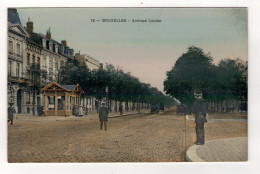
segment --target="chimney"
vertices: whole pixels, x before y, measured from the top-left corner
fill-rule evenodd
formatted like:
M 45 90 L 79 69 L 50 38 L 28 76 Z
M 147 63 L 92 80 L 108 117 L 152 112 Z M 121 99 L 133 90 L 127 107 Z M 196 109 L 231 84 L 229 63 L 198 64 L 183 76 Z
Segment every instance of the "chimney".
M 100 67 L 98 68 L 101 70 L 103 70 L 103 63 L 99 63 Z
M 50 40 L 51 38 L 50 26 L 48 31 L 47 29 L 46 35 L 46 39 Z
M 33 22 L 29 20 L 31 19 L 29 18 L 28 17 L 27 27 L 28 28 L 26 28 L 28 33 L 31 35 L 33 32 Z
M 61 41 L 63 46 L 66 47 L 67 47 L 67 43 L 66 40 L 63 40 Z

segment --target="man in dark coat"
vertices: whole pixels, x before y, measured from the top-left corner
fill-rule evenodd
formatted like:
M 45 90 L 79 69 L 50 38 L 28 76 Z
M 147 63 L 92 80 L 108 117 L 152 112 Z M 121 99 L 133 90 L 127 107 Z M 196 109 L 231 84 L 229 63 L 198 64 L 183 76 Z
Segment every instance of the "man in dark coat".
M 199 145 L 203 145 L 205 142 L 205 136 L 204 123 L 207 122 L 206 115 L 206 105 L 202 98 L 202 94 L 200 95 L 195 95 L 196 101 L 195 105 L 194 106 L 193 111 L 195 114 L 196 132 L 197 138 L 197 142 L 195 144 Z
M 105 103 L 102 103 L 102 104 L 99 111 L 100 126 L 101 131 L 104 123 L 104 128 L 106 132 L 107 129 L 108 114 L 108 109 L 109 108 L 105 107 Z
M 11 125 L 13 125 L 13 116 L 16 112 L 14 108 L 12 107 L 13 103 L 8 104 L 10 105 L 8 108 L 8 122 L 12 121 L 11 122 Z

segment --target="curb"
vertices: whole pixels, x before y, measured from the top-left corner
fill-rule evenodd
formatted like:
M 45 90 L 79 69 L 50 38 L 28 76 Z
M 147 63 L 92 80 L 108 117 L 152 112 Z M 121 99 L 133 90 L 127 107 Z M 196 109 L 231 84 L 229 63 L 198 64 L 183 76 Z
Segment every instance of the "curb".
M 120 115 L 110 116 L 112 117 L 109 116 L 108 118 L 115 118 L 127 116 L 134 115 L 138 115 L 136 114 L 140 115 L 144 114 L 148 114 L 148 112 L 146 113 L 133 113 Z
M 197 149 L 198 149 L 200 145 L 192 145 L 192 146 L 188 148 L 185 154 L 185 157 L 188 162 L 206 162 L 197 155 Z
M 186 150 L 185 157 L 186 161 L 191 162 L 209 162 L 207 161 L 206 161 L 200 158 L 197 153 L 197 149 L 202 145 L 197 145 L 195 144 L 191 146 Z M 245 138 L 245 137 L 235 137 L 231 138 L 228 138 L 216 140 L 206 141 L 205 144 L 206 144 L 219 141 L 226 141 L 230 139 L 239 138 Z M 247 138 L 248 138 L 247 136 L 246 139 Z
M 226 121 L 224 122 L 229 121 L 235 121 L 242 122 L 246 122 L 249 120 L 245 118 L 246 119 L 208 119 L 207 117 L 208 122 L 217 122 Z M 189 115 L 186 115 L 186 119 L 187 121 L 191 121 L 194 122 L 195 120 L 196 119 L 190 118 L 189 119 Z

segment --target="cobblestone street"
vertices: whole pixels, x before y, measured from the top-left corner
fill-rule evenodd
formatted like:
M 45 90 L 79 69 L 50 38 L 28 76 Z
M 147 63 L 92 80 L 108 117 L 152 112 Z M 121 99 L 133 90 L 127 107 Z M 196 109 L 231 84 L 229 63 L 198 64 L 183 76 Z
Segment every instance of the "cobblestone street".
M 81 117 L 56 117 L 20 116 L 16 116 L 13 126 L 8 125 L 8 161 L 11 162 L 178 162 L 185 161 L 184 154 L 186 149 L 194 143 L 195 137 L 194 122 L 185 120 L 184 116 L 179 115 L 173 110 L 167 110 L 156 115 L 146 114 L 138 114 L 119 117 L 109 119 L 108 126 L 108 131 L 100 130 L 97 114 L 92 114 Z M 206 141 L 234 137 L 247 137 L 247 121 L 239 121 L 242 116 L 238 113 L 233 115 L 232 121 L 210 121 L 205 125 L 206 137 Z M 234 121 L 237 115 L 238 121 Z

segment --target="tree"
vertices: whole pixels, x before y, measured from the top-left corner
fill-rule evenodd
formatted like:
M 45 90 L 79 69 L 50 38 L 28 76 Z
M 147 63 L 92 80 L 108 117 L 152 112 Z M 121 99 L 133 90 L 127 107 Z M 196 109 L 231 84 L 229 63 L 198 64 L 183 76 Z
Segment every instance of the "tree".
M 28 80 L 26 85 L 28 90 L 32 92 L 33 94 L 33 115 L 35 115 L 35 105 L 36 101 L 35 100 L 36 94 L 40 93 L 40 91 L 46 84 L 47 76 L 47 72 L 48 71 L 42 70 L 41 71 L 40 64 L 36 64 L 34 63 L 30 65 L 27 71 Z
M 212 71 L 213 64 L 212 63 L 212 58 L 209 54 L 205 54 L 200 48 L 193 46 L 188 48 L 188 51 L 178 58 L 174 66 L 171 70 L 167 72 L 167 77 L 164 83 L 164 91 L 168 94 L 173 96 L 183 103 L 190 105 L 194 103 L 194 90 L 201 90 L 206 97 L 208 93 L 210 93 L 212 85 L 211 84 L 214 75 Z
M 247 100 L 247 85 L 246 80 L 243 76 L 243 72 L 239 70 L 237 66 L 235 61 L 230 59 L 225 59 L 220 61 L 217 67 L 217 73 L 216 71 L 217 77 L 217 81 L 216 79 L 217 85 L 216 89 L 217 91 L 217 97 L 221 100 Z M 227 106 L 227 101 L 226 104 Z

